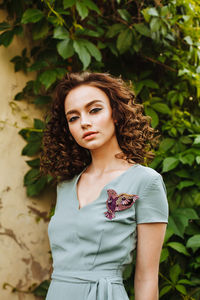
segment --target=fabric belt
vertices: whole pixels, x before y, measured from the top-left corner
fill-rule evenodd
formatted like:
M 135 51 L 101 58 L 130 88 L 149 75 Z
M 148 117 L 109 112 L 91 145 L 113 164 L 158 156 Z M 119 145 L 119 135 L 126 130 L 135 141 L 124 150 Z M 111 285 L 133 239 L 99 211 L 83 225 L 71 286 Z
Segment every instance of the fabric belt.
M 52 274 L 51 278 L 56 280 L 67 281 L 65 282 L 76 283 L 94 283 L 91 288 L 88 292 L 87 300 L 114 300 L 112 289 L 112 284 L 118 284 L 123 285 L 122 271 L 118 270 L 94 270 L 88 271 L 78 270 L 76 271 L 66 271 L 65 270 L 64 275 Z

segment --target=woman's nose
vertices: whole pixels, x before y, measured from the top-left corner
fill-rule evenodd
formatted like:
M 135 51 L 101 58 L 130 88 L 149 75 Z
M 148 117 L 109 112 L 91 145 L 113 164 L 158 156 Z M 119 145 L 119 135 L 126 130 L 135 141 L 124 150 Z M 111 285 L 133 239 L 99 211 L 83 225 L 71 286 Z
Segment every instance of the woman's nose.
M 81 119 L 80 122 L 82 127 L 89 126 L 91 125 L 91 122 L 89 117 L 85 115 L 82 115 L 80 119 Z

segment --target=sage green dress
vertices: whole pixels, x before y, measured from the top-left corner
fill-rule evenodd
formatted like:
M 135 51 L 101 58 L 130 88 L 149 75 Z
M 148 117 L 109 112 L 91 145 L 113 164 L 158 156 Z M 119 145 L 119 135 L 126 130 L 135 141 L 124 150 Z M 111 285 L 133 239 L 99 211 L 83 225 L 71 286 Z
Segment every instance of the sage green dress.
M 78 180 L 83 171 L 71 180 L 59 183 L 57 187 L 57 201 L 54 214 L 51 219 L 48 228 L 48 232 L 53 260 L 53 270 L 46 300 L 129 300 L 123 284 L 122 273 L 126 265 L 132 262 L 133 251 L 136 247 L 137 236 L 136 231 L 137 224 L 157 222 L 168 223 L 168 205 L 166 195 L 166 191 L 161 174 L 150 168 L 137 164 L 132 166 L 127 170 L 104 186 L 100 194 L 96 200 L 86 205 L 80 209 L 76 189 Z M 133 205 L 126 209 L 115 212 L 115 216 L 111 219 L 106 217 L 108 193 L 109 188 L 113 190 L 118 194 L 138 195 L 138 197 Z

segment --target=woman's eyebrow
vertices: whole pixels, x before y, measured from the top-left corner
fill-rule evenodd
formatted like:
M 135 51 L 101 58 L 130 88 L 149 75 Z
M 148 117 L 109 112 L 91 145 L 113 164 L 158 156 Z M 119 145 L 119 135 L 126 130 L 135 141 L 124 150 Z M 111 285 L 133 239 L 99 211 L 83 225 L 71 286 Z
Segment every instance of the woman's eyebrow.
M 93 100 L 89 102 L 84 106 L 87 108 L 95 103 L 99 103 L 97 102 L 103 103 L 103 101 L 99 100 Z M 68 111 L 66 114 L 67 115 L 75 113 L 78 113 L 78 111 L 73 109 L 73 110 Z

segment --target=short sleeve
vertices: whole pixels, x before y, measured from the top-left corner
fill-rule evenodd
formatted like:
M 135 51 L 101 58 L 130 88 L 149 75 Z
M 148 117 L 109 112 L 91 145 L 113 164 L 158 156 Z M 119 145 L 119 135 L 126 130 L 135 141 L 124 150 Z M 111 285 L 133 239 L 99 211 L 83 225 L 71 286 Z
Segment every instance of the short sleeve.
M 168 205 L 166 188 L 161 175 L 159 173 L 155 176 L 151 176 L 153 177 L 144 189 L 139 196 L 139 198 L 136 202 L 136 222 L 137 224 L 144 223 L 148 223 L 161 222 L 168 223 Z

